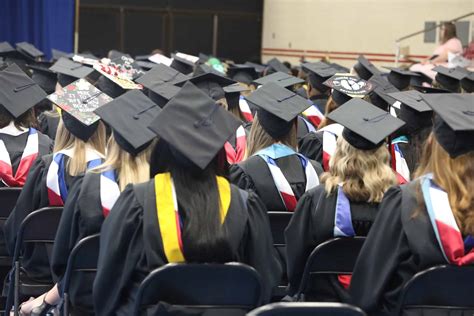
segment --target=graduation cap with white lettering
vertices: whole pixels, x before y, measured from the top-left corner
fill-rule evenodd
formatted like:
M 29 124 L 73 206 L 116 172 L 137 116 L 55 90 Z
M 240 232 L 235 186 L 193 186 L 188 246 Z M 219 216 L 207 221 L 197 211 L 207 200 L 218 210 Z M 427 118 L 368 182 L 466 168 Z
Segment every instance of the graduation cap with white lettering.
M 373 150 L 378 148 L 383 145 L 385 138 L 392 134 L 404 125 L 403 121 L 394 117 L 387 112 L 382 110 L 375 106 L 361 99 L 352 99 L 328 114 L 328 118 L 344 126 L 342 135 L 347 142 L 356 148 L 362 150 Z
M 447 151 L 451 158 L 455 158 L 461 155 L 474 151 L 474 94 L 453 94 L 433 94 L 421 95 L 424 100 L 433 110 L 436 114 L 434 121 L 433 129 L 436 139 L 443 148 Z
M 366 80 L 362 79 L 350 74 L 337 74 L 332 77 L 324 82 L 324 86 L 325 85 L 332 89 L 332 97 L 336 104 L 340 106 L 341 105 L 353 98 L 362 98 L 369 93 L 374 89 L 374 85 Z
M 460 92 L 460 81 L 467 75 L 463 72 L 456 68 L 448 68 L 441 66 L 437 66 L 432 69 L 437 72 L 435 79 L 442 87 L 452 92 Z

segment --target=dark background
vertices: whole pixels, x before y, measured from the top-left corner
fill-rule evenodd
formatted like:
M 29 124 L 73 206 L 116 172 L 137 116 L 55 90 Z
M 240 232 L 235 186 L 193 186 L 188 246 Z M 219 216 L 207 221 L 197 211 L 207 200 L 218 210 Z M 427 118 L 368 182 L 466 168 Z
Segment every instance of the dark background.
M 160 49 L 167 55 L 173 52 L 178 51 L 196 55 L 200 52 L 207 54 L 214 54 L 218 57 L 231 59 L 237 62 L 256 61 L 260 60 L 262 26 L 263 0 L 80 0 L 79 51 L 89 51 L 103 57 L 111 48 L 129 53 L 133 56 L 149 54 L 154 49 Z

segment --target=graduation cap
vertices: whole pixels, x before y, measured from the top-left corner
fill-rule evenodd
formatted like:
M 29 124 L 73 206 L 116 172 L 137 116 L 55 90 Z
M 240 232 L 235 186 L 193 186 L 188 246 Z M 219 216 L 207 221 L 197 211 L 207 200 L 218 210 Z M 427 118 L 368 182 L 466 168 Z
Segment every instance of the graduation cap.
M 29 59 L 34 61 L 38 59 L 39 58 L 44 56 L 44 53 L 38 49 L 33 45 L 31 43 L 25 42 L 21 42 L 16 44 L 16 47 L 19 52 Z
M 164 83 L 172 85 L 185 81 L 189 79 L 189 77 L 174 69 L 163 64 L 156 64 L 152 69 L 141 76 L 134 81 L 140 84 L 149 89 L 151 89 L 156 86 Z
M 250 89 L 239 83 L 235 83 L 237 84 L 230 85 L 223 88 L 229 109 L 236 108 L 239 106 L 240 96 L 241 96 L 241 92 L 247 91 L 251 90 Z
M 148 96 L 151 100 L 162 108 L 181 90 L 181 88 L 176 86 L 165 83 L 162 83 L 164 84 L 154 86 L 148 90 Z
M 95 85 L 97 88 L 112 98 L 116 98 L 120 96 L 126 92 L 127 91 L 104 75 L 101 75 L 96 82 Z
M 47 94 L 51 94 L 55 91 L 57 80 L 57 76 L 55 72 L 49 69 L 49 66 L 52 64 L 49 62 L 38 62 L 27 66 L 32 72 L 32 77 L 31 75 L 32 80 L 38 84 Z
M 280 72 L 288 74 L 291 74 L 291 70 L 286 66 L 279 60 L 277 58 L 273 58 L 267 62 L 267 73 L 270 74 L 276 72 Z
M 61 86 L 64 87 L 68 85 L 78 79 L 86 77 L 95 70 L 82 64 L 75 62 L 69 59 L 61 57 L 53 65 L 50 69 L 58 74 L 58 81 Z
M 148 60 L 157 64 L 163 64 L 167 66 L 170 66 L 173 60 L 170 58 L 161 54 L 154 54 L 148 58 Z
M 433 130 L 437 140 L 443 148 L 447 151 L 451 158 L 455 158 L 461 155 L 474 151 L 474 94 L 429 94 L 421 96 L 425 101 L 433 110 L 437 115 L 435 116 Z
M 308 79 L 312 86 L 322 93 L 325 93 L 330 88 L 323 84 L 326 80 L 337 74 L 339 70 L 325 63 L 321 62 L 316 62 L 314 63 L 308 63 L 302 64 L 302 69 L 308 73 Z
M 448 68 L 441 66 L 435 66 L 432 70 L 437 72 L 435 79 L 442 87 L 452 92 L 459 92 L 460 88 L 460 81 L 467 75 L 463 72 L 456 68 Z
M 432 110 L 430 106 L 426 103 L 422 97 L 423 94 L 420 91 L 413 90 L 391 93 L 389 95 L 401 103 L 400 107 L 400 111 L 398 113 L 398 117 L 403 120 L 406 124 L 403 128 L 409 135 L 423 128 L 430 127 L 432 124 Z
M 27 62 L 27 58 L 13 47 L 7 42 L 1 42 L 0 45 L 0 56 L 4 58 L 4 62 L 8 64 L 14 63 L 18 65 L 22 70 L 26 72 L 27 71 L 26 64 Z
M 399 68 L 385 67 L 390 70 L 390 72 L 388 76 L 388 81 L 394 85 L 397 89 L 402 90 L 406 89 L 410 84 L 412 76 L 413 77 L 422 77 L 419 73 L 406 70 Z
M 98 124 L 99 118 L 94 112 L 97 108 L 110 102 L 113 99 L 100 90 L 95 87 L 85 79 L 81 78 L 60 90 L 48 96 L 48 99 L 54 103 L 62 109 L 61 113 L 65 127 L 75 136 L 86 142 L 94 133 Z
M 135 61 L 138 66 L 142 69 L 146 71 L 151 69 L 157 65 L 156 63 L 145 61 Z
M 359 77 L 365 80 L 369 80 L 373 75 L 380 75 L 383 73 L 367 59 L 362 55 L 360 55 L 357 60 L 357 62 L 354 66 L 354 69 L 357 73 Z
M 245 98 L 249 102 L 258 107 L 257 113 L 258 119 L 264 130 L 275 139 L 279 139 L 290 131 L 293 125 L 293 120 L 301 113 L 311 106 L 306 99 L 274 82 L 271 82 L 264 85 Z
M 474 92 L 474 72 L 468 71 L 465 77 L 461 80 L 461 85 L 464 91 L 468 93 L 470 93 Z
M 224 90 L 223 92 L 223 87 L 233 84 L 236 82 L 219 74 L 213 72 L 211 73 L 205 73 L 191 78 L 187 78 L 184 80 L 175 84 L 179 86 L 183 84 L 184 82 L 189 81 L 196 85 L 200 89 L 204 92 L 210 97 L 216 101 L 221 99 L 225 97 Z
M 0 103 L 13 117 L 17 118 L 45 98 L 47 94 L 42 90 L 40 86 L 36 83 L 22 71 L 20 67 L 15 64 L 13 64 L 0 71 Z
M 242 64 L 235 64 L 231 66 L 227 69 L 227 74 L 231 79 L 248 85 L 252 83 L 253 81 L 254 80 L 258 78 L 258 76 L 257 72 L 253 66 Z
M 417 76 L 411 76 L 410 82 L 410 86 L 421 86 L 425 83 L 431 85 L 433 81 L 434 80 L 425 74 L 420 72 L 413 72 L 419 75 Z
M 385 138 L 396 131 L 405 124 L 403 121 L 394 117 L 387 112 L 382 110 L 375 106 L 361 99 L 352 99 L 330 113 L 328 118 L 344 126 L 342 134 L 345 140 L 357 149 L 366 150 L 372 150 L 378 148 L 383 145 Z
M 172 55 L 173 59 L 170 65 L 173 68 L 184 74 L 191 74 L 194 70 L 195 63 L 187 59 L 180 57 L 177 55 Z
M 154 118 L 161 112 L 161 108 L 146 96 L 139 90 L 131 90 L 121 96 L 98 108 L 94 111 L 101 119 L 111 127 L 114 133 L 114 138 L 122 149 L 135 156 L 147 147 L 156 136 L 148 127 Z
M 193 73 L 194 78 L 195 77 L 199 75 L 211 73 L 213 73 L 219 76 L 223 76 L 226 75 L 222 72 L 218 70 L 213 67 L 206 64 L 201 64 L 196 67 Z
M 338 73 L 349 73 L 350 71 L 350 69 L 339 64 L 335 63 L 329 63 L 330 66 L 338 70 Z
M 225 143 L 241 124 L 233 115 L 217 104 L 191 82 L 186 82 L 178 94 L 174 97 L 149 126 L 150 129 L 171 146 L 178 161 L 182 161 L 179 156 L 184 156 L 185 160 L 191 161 L 195 165 L 201 169 L 205 169 L 223 147 Z
M 253 83 L 260 85 L 264 85 L 272 82 L 282 87 L 286 88 L 290 88 L 297 84 L 304 83 L 304 80 L 301 79 L 293 76 L 287 73 L 280 72 L 276 72 L 271 74 L 253 81 L 255 82 Z
M 253 67 L 258 74 L 260 75 L 264 72 L 265 68 L 265 66 L 256 63 L 250 62 L 248 62 L 248 61 L 243 64 Z
M 350 100 L 352 98 L 362 98 L 369 93 L 374 89 L 374 85 L 366 80 L 362 79 L 350 74 L 337 74 L 332 77 L 324 82 L 323 84 L 333 89 L 332 94 L 333 99 L 339 106 Z
M 374 84 L 374 90 L 369 94 L 371 103 L 383 110 L 388 111 L 389 106 L 393 105 L 396 100 L 388 94 L 400 91 L 383 77 L 379 75 L 373 75 L 369 81 L 369 82 Z
M 63 51 L 56 49 L 53 48 L 52 51 L 52 60 L 56 61 L 60 59 L 61 57 L 69 59 L 70 59 L 75 55 L 72 53 L 67 53 Z
M 442 88 L 432 87 L 428 87 L 423 85 L 417 86 L 419 85 L 416 85 L 412 86 L 412 88 L 420 92 L 428 94 L 439 93 L 451 93 L 451 91 Z

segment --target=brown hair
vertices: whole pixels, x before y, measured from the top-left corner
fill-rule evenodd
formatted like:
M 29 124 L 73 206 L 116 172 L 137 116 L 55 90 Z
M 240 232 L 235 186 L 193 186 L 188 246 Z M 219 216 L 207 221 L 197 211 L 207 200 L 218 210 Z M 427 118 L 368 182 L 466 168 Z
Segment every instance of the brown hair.
M 318 129 L 322 129 L 322 128 L 331 124 L 336 123 L 328 118 L 327 119 L 327 115 L 333 111 L 338 107 L 337 103 L 333 100 L 332 96 L 330 96 L 327 101 L 325 106 L 325 110 L 324 117 L 318 126 Z
M 13 121 L 16 128 L 20 129 L 23 128 L 37 127 L 37 123 L 33 108 L 28 110 L 17 118 L 14 117 L 10 112 L 5 109 L 5 107 L 0 105 L 0 128 L 4 128 Z
M 441 40 L 441 44 L 443 44 L 445 43 L 452 38 L 453 38 L 457 37 L 456 26 L 454 23 L 450 22 L 444 22 L 441 26 L 442 29 L 444 29 L 444 31 L 441 35 L 440 42 Z

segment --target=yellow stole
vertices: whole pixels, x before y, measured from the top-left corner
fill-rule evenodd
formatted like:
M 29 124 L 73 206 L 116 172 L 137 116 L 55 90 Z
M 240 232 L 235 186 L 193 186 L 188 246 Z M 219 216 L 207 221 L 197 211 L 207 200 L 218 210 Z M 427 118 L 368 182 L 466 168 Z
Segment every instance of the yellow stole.
M 185 262 L 183 253 L 180 222 L 177 207 L 177 202 L 176 193 L 170 173 L 164 173 L 162 174 L 157 174 L 154 179 L 155 186 L 156 208 L 157 216 L 165 254 L 169 263 Z M 221 223 L 223 223 L 226 217 L 230 205 L 231 197 L 231 191 L 229 182 L 224 177 L 216 177 L 218 187 L 220 202 L 220 207 Z

